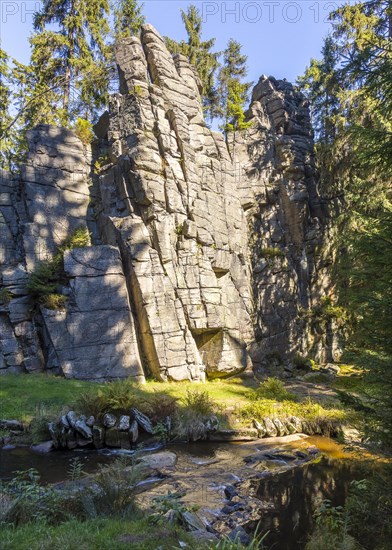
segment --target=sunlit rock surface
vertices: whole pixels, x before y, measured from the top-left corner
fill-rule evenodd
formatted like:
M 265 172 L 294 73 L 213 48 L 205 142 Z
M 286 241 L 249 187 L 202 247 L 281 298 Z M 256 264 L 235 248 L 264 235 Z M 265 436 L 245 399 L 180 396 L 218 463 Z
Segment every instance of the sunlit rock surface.
M 329 288 L 328 264 L 322 251 L 326 209 L 318 194 L 314 167 L 312 134 L 306 101 L 288 82 L 262 76 L 253 91 L 247 115 L 251 128 L 225 137 L 209 129 L 204 121 L 196 73 L 183 56 L 172 58 L 154 27 L 145 25 L 140 36 L 124 40 L 115 51 L 120 80 L 119 93 L 111 95 L 109 108 L 96 127 L 99 143 L 90 150 L 71 131 L 42 125 L 29 133 L 29 155 L 19 178 L 2 173 L 0 194 L 1 292 L 4 299 L 0 302 L 0 372 L 18 372 L 45 369 L 82 379 L 106 379 L 150 375 L 161 380 L 195 380 L 234 375 L 246 369 L 264 369 L 275 362 L 288 364 L 296 353 L 327 361 L 335 358 L 339 348 L 331 322 L 315 329 L 310 313 Z M 50 258 L 68 235 L 79 225 L 87 225 L 92 234 L 93 246 L 66 253 L 64 265 L 67 283 L 59 292 L 68 298 L 61 310 L 49 310 L 35 305 L 25 289 L 29 274 L 42 259 Z M 98 157 L 101 167 L 99 176 L 90 169 Z

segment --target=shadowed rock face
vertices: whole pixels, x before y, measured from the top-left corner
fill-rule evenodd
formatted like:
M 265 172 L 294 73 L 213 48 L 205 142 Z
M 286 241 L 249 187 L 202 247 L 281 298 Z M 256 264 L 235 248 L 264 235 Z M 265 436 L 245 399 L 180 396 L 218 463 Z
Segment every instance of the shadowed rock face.
M 122 41 L 115 54 L 120 77 L 120 93 L 112 95 L 109 109 L 96 128 L 102 153 L 107 151 L 110 159 L 98 178 L 89 183 L 91 154 L 71 131 L 41 125 L 29 135 L 29 157 L 20 180 L 12 180 L 5 173 L 1 185 L 0 242 L 8 244 L 1 269 L 2 285 L 13 293 L 10 303 L 0 305 L 1 341 L 0 367 L 1 371 L 48 368 L 76 378 L 109 379 L 132 375 L 141 380 L 144 372 L 162 380 L 198 380 L 235 374 L 247 368 L 266 366 L 272 354 L 288 361 L 295 352 L 318 354 L 320 359 L 335 343 L 323 333 L 315 336 L 299 313 L 317 303 L 328 282 L 327 272 L 316 252 L 321 249 L 324 220 L 323 205 L 318 196 L 314 174 L 312 137 L 307 104 L 288 82 L 262 77 L 254 89 L 248 117 L 254 124 L 247 130 L 225 138 L 205 125 L 195 71 L 183 56 L 172 58 L 155 28 L 145 25 L 140 39 L 133 37 Z M 68 234 L 83 222 L 92 230 L 94 246 L 66 253 L 65 262 L 67 307 L 62 311 L 34 309 L 25 289 L 27 274 L 44 255 L 50 257 Z

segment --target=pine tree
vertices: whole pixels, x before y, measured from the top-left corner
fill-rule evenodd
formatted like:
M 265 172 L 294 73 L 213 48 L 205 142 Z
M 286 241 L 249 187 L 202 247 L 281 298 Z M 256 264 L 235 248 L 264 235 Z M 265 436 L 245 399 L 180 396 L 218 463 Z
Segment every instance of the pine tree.
M 115 42 L 126 37 L 137 35 L 140 33 L 141 26 L 145 23 L 145 16 L 142 14 L 143 4 L 140 5 L 137 0 L 117 0 L 113 8 L 114 20 L 114 28 Z
M 202 37 L 202 17 L 200 12 L 194 5 L 190 5 L 186 12 L 181 10 L 182 19 L 185 26 L 188 37 L 187 41 L 177 42 L 169 38 L 165 38 L 166 44 L 169 50 L 173 54 L 181 54 L 187 57 L 189 61 L 196 69 L 202 85 L 202 97 L 204 112 L 211 119 L 217 115 L 218 99 L 217 92 L 215 88 L 215 73 L 219 66 L 218 58 L 220 52 L 211 52 L 217 39 L 213 38 L 203 42 Z
M 230 39 L 227 47 L 224 52 L 224 58 L 223 65 L 218 76 L 218 87 L 220 99 L 220 112 L 224 122 L 222 128 L 226 135 L 230 132 L 235 132 L 239 130 L 243 130 L 250 126 L 245 120 L 244 106 L 248 97 L 248 93 L 251 83 L 242 82 L 247 74 L 247 69 L 246 64 L 247 60 L 247 56 L 241 53 L 241 45 L 233 39 Z
M 32 51 L 29 67 L 18 65 L 14 74 L 19 86 L 20 105 L 25 107 L 24 118 L 25 127 L 33 126 L 40 122 L 55 123 L 68 126 L 78 115 L 89 117 L 105 103 L 108 89 L 108 68 L 109 50 L 106 41 L 109 29 L 107 19 L 109 9 L 108 0 L 44 0 L 41 10 L 34 16 L 34 27 L 36 32 L 30 39 Z

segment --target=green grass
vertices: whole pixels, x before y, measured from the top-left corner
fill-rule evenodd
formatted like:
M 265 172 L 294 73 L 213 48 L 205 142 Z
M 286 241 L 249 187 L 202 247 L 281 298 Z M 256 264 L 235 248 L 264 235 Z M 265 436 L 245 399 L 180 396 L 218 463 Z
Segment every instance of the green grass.
M 173 527 L 169 524 L 153 526 L 148 520 L 136 517 L 132 520 L 122 520 L 111 517 L 102 519 L 95 519 L 84 522 L 73 520 L 58 526 L 50 526 L 40 523 L 36 523 L 17 528 L 3 529 L 1 546 L 2 550 L 101 550 L 121 550 L 125 549 L 146 550 L 155 550 L 159 547 L 166 549 L 180 548 L 179 541 L 190 543 L 190 537 L 180 529 Z M 196 548 L 195 544 L 187 546 L 189 548 Z
M 0 379 L 0 418 L 5 419 L 15 419 L 27 422 L 31 421 L 33 417 L 54 414 L 58 414 L 65 405 L 72 406 L 79 395 L 88 390 L 96 387 L 96 383 L 74 380 L 68 380 L 61 377 L 56 377 L 51 375 L 39 374 L 31 375 L 3 375 Z
M 280 418 L 285 418 L 291 416 L 295 416 L 313 422 L 323 419 L 331 421 L 341 422 L 346 418 L 347 412 L 342 408 L 323 406 L 307 398 L 306 401 L 298 402 L 286 400 L 279 402 L 273 399 L 265 399 L 257 400 L 245 406 L 240 413 L 242 418 L 250 420 L 254 418 L 260 421 L 263 417 L 272 416 Z
M 37 375 L 6 375 L 1 377 L 0 397 L 1 401 L 0 417 L 6 419 L 16 419 L 29 422 L 34 418 L 57 416 L 66 405 L 86 414 L 92 414 L 97 417 L 104 412 L 110 410 L 121 412 L 133 407 L 139 408 L 157 422 L 168 415 L 172 415 L 176 408 L 182 410 L 189 406 L 189 395 L 206 393 L 209 401 L 214 404 L 214 412 L 219 416 L 222 427 L 228 428 L 234 416 L 241 421 L 240 426 L 236 421 L 236 427 L 249 425 L 253 418 L 257 419 L 266 416 L 286 417 L 294 415 L 306 420 L 312 421 L 322 418 L 334 421 L 348 420 L 349 416 L 344 408 L 329 407 L 307 399 L 301 402 L 297 397 L 285 389 L 283 382 L 273 378 L 261 383 L 251 380 L 234 379 L 208 382 L 204 384 L 184 383 L 163 383 L 150 381 L 143 385 L 135 385 L 132 380 L 123 380 L 100 384 L 82 381 L 66 379 L 38 373 Z

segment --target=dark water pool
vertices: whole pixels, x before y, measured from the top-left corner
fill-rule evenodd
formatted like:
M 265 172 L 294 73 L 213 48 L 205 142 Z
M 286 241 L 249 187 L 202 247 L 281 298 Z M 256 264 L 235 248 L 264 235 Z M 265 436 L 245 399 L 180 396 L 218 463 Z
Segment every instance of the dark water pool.
M 345 459 L 333 459 L 324 457 L 315 462 L 306 464 L 279 474 L 268 476 L 254 483 L 255 495 L 260 499 L 271 503 L 274 508 L 262 515 L 259 529 L 261 533 L 269 532 L 264 542 L 270 550 L 300 550 L 304 548 L 307 539 L 313 528 L 314 514 L 321 502 L 326 499 L 331 501 L 332 506 L 340 506 L 344 504 L 351 481 L 362 478 L 362 473 L 358 463 Z
M 106 464 L 112 461 L 114 457 L 92 451 L 85 450 L 77 451 L 58 451 L 46 454 L 41 454 L 33 452 L 27 447 L 19 447 L 9 450 L 4 450 L 0 449 L 0 479 L 9 480 L 14 476 L 14 472 L 34 468 L 39 472 L 42 483 L 54 483 L 66 480 L 69 476 L 68 472 L 72 463 L 77 457 L 81 462 L 86 473 L 93 473 L 102 465 Z

